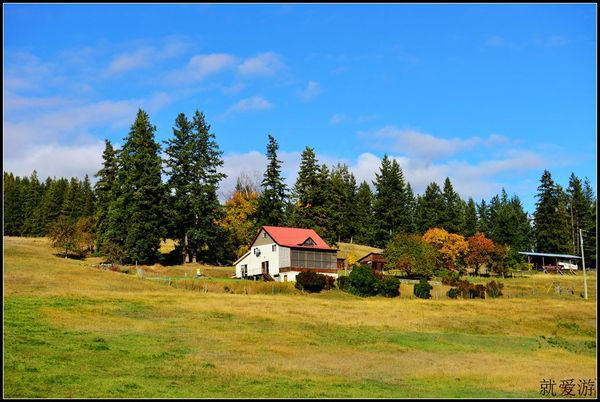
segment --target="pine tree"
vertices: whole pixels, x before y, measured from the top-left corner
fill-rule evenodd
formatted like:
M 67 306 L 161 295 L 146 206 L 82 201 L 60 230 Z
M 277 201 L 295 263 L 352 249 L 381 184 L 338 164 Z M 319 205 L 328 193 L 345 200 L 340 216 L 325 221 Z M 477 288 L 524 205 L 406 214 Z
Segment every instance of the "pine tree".
M 39 211 L 45 234 L 47 234 L 51 225 L 62 215 L 62 207 L 68 186 L 68 182 L 65 178 L 51 180 L 49 183 L 42 199 Z
M 301 156 L 300 168 L 296 182 L 292 191 L 292 199 L 293 207 L 290 222 L 292 226 L 304 228 L 312 228 L 315 224 L 315 215 L 318 204 L 318 200 L 316 200 L 316 195 L 320 170 L 316 156 L 312 148 L 306 147 Z
M 373 206 L 375 226 L 375 242 L 377 246 L 384 247 L 387 242 L 394 233 L 399 232 L 408 232 L 411 230 L 409 206 L 407 201 L 406 186 L 401 168 L 395 159 L 391 161 L 385 154 L 380 167 L 380 172 L 376 174 L 376 179 L 373 183 L 376 189 Z
M 23 227 L 22 231 L 24 236 L 41 236 L 43 233 L 43 228 L 39 221 L 39 215 L 37 211 L 39 207 L 43 193 L 42 187 L 38 179 L 37 172 L 34 170 L 29 179 L 22 182 L 25 190 L 23 194 L 24 209 L 23 216 Z
M 23 220 L 23 202 L 21 188 L 21 180 L 18 176 L 14 177 L 12 173 L 4 172 L 4 211 L 4 234 L 8 236 L 19 236 L 22 234 Z
M 418 231 L 422 234 L 431 228 L 441 227 L 442 221 L 442 217 L 441 215 L 444 208 L 444 200 L 440 189 L 436 182 L 432 182 L 427 187 L 423 196 L 419 197 L 417 204 L 416 218 Z
M 190 245 L 193 252 L 192 257 L 193 261 L 219 262 L 227 257 L 220 246 L 225 241 L 226 233 L 223 227 L 217 224 L 224 216 L 225 211 L 218 199 L 217 193 L 220 181 L 227 176 L 219 170 L 223 165 L 222 153 L 215 140 L 215 134 L 210 132 L 211 126 L 206 123 L 204 114 L 196 110 L 192 123 L 192 131 L 193 139 L 192 156 L 193 160 L 192 169 L 195 179 L 192 183 L 191 193 L 198 196 L 192 198 L 193 225 L 189 233 Z
M 477 212 L 475 203 L 471 197 L 468 200 L 466 209 L 465 214 L 465 221 L 464 230 L 462 234 L 466 237 L 470 237 L 474 235 L 478 232 L 477 221 Z
M 373 199 L 372 191 L 366 181 L 363 181 L 359 187 L 356 196 L 356 228 L 357 226 L 356 242 L 360 244 L 370 245 L 374 245 L 374 236 L 372 207 Z
M 417 229 L 416 217 L 415 216 L 417 208 L 417 200 L 414 194 L 411 186 L 409 182 L 407 182 L 406 189 L 406 207 L 409 212 L 407 221 L 406 232 L 415 234 L 418 230 Z
M 597 200 L 588 178 L 586 176 L 583 186 L 583 192 L 587 202 L 589 219 L 582 229 L 584 230 L 583 235 L 583 244 L 584 254 L 586 261 L 586 265 L 595 268 L 596 266 L 596 229 L 597 231 L 596 222 L 596 216 Z
M 489 239 L 490 235 L 490 226 L 489 207 L 483 199 L 482 199 L 481 203 L 477 205 L 478 223 L 477 222 L 478 232 L 485 233 Z
M 140 109 L 127 137 L 124 138 L 124 144 L 119 156 L 120 171 L 117 176 L 118 190 L 117 198 L 112 202 L 109 211 L 109 225 L 108 238 L 112 243 L 122 247 L 130 262 L 137 261 L 142 264 L 154 262 L 157 257 L 161 239 L 164 235 L 164 187 L 161 181 L 161 159 L 159 155 L 160 145 L 154 141 L 155 127 L 151 125 L 148 115 Z
M 95 197 L 90 181 L 89 176 L 86 174 L 83 181 L 80 184 L 81 187 L 82 207 L 81 209 L 82 217 L 89 217 L 94 216 L 95 212 Z
M 566 213 L 566 209 L 561 204 L 565 201 L 560 187 L 555 184 L 549 171 L 545 170 L 541 178 L 541 183 L 538 189 L 536 208 L 534 215 L 535 225 L 534 231 L 537 247 L 537 251 L 541 252 L 560 253 L 567 253 L 571 248 L 571 238 L 568 226 L 568 217 Z
M 451 233 L 460 233 L 464 223 L 461 200 L 459 195 L 454 190 L 449 177 L 445 179 L 442 196 L 444 204 L 443 210 L 441 212 L 441 227 Z
M 118 170 L 117 159 L 117 153 L 109 140 L 105 140 L 105 148 L 102 155 L 103 159 L 102 167 L 96 174 L 97 181 L 94 187 L 96 199 L 95 212 L 95 231 L 97 235 L 97 247 L 109 240 L 108 232 L 108 214 L 111 202 L 115 201 L 116 187 L 115 189 Z
M 580 179 L 572 173 L 569 180 L 569 186 L 567 190 L 568 198 L 568 209 L 570 217 L 570 224 L 572 244 L 572 253 L 575 255 L 581 255 L 581 250 L 579 230 L 589 226 L 590 212 L 589 204 L 583 191 L 582 183 Z
M 259 199 L 260 225 L 280 226 L 286 224 L 286 217 L 285 213 L 286 205 L 286 187 L 281 176 L 281 161 L 277 159 L 277 151 L 279 147 L 277 142 L 273 136 L 269 135 L 269 142 L 267 146 L 267 155 L 268 163 L 262 183 L 262 192 Z
M 73 176 L 69 182 L 62 206 L 62 211 L 61 215 L 68 219 L 70 221 L 74 223 L 78 219 L 84 215 L 83 208 L 83 196 L 82 189 L 80 183 L 77 178 L 74 177 Z

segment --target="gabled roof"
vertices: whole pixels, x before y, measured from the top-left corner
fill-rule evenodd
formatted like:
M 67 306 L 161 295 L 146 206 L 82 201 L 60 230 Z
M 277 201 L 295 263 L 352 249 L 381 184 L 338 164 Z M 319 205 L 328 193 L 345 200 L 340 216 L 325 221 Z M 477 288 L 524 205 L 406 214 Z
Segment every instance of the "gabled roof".
M 383 259 L 383 253 L 377 252 L 370 252 L 358 260 L 356 261 L 359 262 L 366 259 L 370 256 L 372 255 L 381 258 L 379 259 Z
M 326 242 L 312 229 L 269 226 L 262 226 L 261 229 L 264 229 L 271 238 L 280 246 L 297 248 L 327 250 L 335 250 L 328 246 Z M 310 238 L 316 244 L 311 246 L 302 245 Z M 251 244 L 254 244 L 256 238 L 255 236 Z M 260 229 L 258 230 L 256 237 L 260 233 Z
M 249 255 L 251 251 L 249 249 L 248 251 L 235 261 L 232 265 L 236 265 Z

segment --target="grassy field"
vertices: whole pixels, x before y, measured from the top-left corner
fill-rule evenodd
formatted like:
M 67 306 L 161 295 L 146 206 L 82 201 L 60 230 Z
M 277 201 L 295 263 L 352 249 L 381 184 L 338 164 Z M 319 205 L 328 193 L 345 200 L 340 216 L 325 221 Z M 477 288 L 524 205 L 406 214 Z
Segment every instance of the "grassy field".
M 99 259 L 72 260 L 56 257 L 45 239 L 4 238 L 4 397 L 15 397 L 361 397 L 540 397 L 540 380 L 551 378 L 559 385 L 562 379 L 596 379 L 596 275 L 588 275 L 590 301 L 581 299 L 582 277 L 536 274 L 526 278 L 505 279 L 504 297 L 484 300 L 447 300 L 442 286 L 433 287 L 439 297 L 431 300 L 410 299 L 411 283 L 402 283 L 400 299 L 373 298 L 363 299 L 335 290 L 313 295 L 300 293 L 289 284 L 276 293 L 272 284 L 228 279 L 233 268 L 198 266 L 208 278 L 167 282 L 93 268 Z M 198 268 L 153 266 L 141 268 L 158 276 L 179 277 Z M 574 294 L 556 294 L 552 282 L 574 290 Z

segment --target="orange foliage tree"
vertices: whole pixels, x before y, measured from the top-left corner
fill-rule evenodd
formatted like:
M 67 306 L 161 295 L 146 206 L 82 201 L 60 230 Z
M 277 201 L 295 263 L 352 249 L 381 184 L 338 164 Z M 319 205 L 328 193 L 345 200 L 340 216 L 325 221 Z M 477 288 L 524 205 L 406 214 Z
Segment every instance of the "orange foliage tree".
M 468 238 L 469 250 L 465 258 L 465 262 L 470 266 L 474 267 L 476 275 L 478 275 L 480 267 L 484 264 L 489 268 L 493 260 L 494 254 L 497 253 L 497 247 L 492 240 L 488 238 L 482 233 L 478 233 Z
M 248 244 L 252 239 L 256 232 L 259 194 L 256 192 L 249 192 L 235 191 L 225 204 L 225 215 L 219 223 L 223 227 L 231 233 L 230 240 L 238 258 L 248 250 Z
M 444 265 L 451 270 L 456 270 L 456 261 L 460 258 L 465 256 L 469 249 L 469 245 L 463 236 L 456 234 L 447 232 L 446 230 L 438 228 L 431 228 L 423 235 L 422 239 L 427 243 L 435 247 L 441 261 L 438 260 L 438 266 Z

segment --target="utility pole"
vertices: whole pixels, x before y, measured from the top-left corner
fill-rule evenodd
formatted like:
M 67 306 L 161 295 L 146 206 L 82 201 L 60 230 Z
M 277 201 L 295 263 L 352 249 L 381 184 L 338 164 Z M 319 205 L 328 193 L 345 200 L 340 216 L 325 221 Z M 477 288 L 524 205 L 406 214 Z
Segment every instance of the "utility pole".
M 582 259 L 582 263 L 584 282 L 584 298 L 588 300 L 587 283 L 586 273 L 585 266 L 584 248 L 583 245 L 583 238 L 582 234 L 583 230 L 579 228 L 580 240 L 580 246 Z

